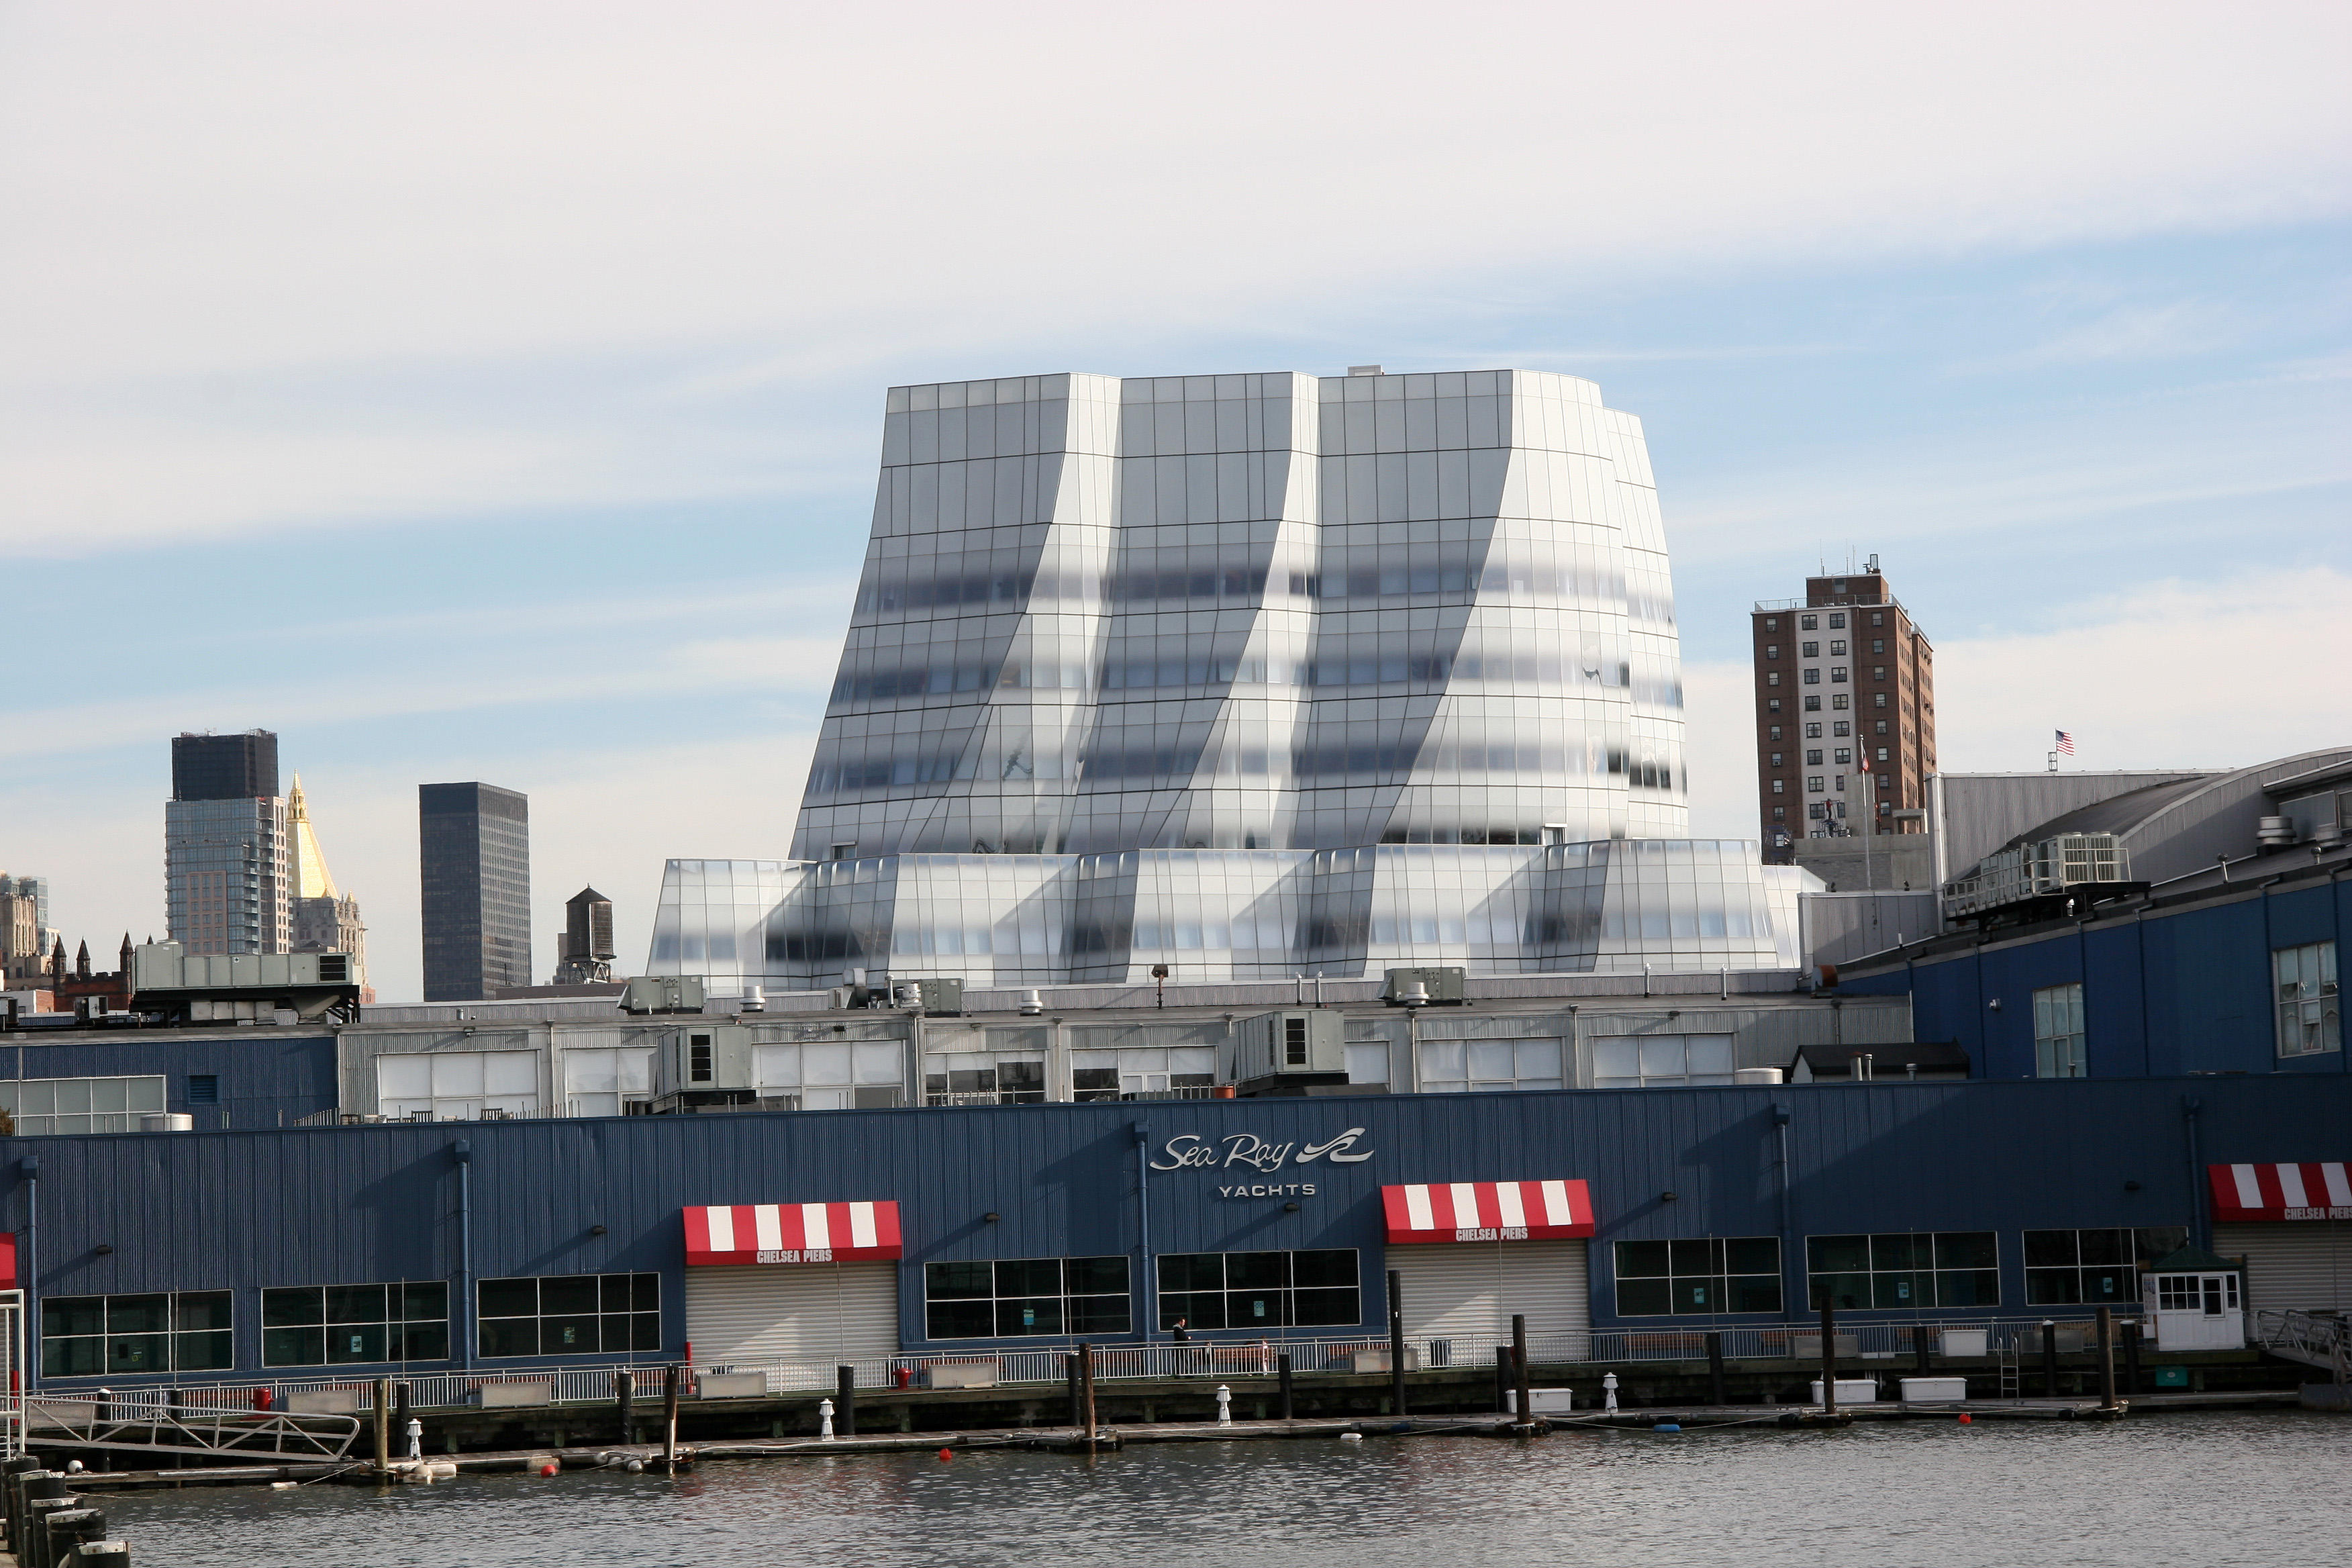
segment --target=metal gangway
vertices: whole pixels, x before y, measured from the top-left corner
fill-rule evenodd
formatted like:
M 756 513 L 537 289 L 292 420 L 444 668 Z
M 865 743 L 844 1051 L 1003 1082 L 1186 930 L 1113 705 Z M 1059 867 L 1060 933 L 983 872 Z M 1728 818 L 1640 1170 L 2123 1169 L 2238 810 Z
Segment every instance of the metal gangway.
M 263 1464 L 332 1463 L 345 1459 L 362 1427 L 358 1416 L 193 1407 L 158 1401 L 102 1398 L 53 1397 L 35 1394 L 18 1400 L 22 1441 L 42 1450 L 91 1450 L 128 1456 L 176 1456 Z
M 2352 1383 L 2352 1321 L 2339 1315 L 2288 1310 L 2260 1310 L 2255 1315 L 2255 1336 L 2261 1346 L 2271 1353 L 2326 1371 L 2336 1383 Z

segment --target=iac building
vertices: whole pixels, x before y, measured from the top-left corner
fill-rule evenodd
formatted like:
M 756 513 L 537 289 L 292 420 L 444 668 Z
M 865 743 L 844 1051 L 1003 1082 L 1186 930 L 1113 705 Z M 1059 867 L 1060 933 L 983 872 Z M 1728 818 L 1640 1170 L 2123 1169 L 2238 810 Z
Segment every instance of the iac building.
M 1640 421 L 1604 406 L 1593 383 L 1527 370 L 1390 375 L 1364 366 L 1344 377 L 1265 374 L 1124 379 L 1077 374 L 902 387 L 889 392 L 874 523 L 853 618 L 787 859 L 669 861 L 649 970 L 790 990 L 836 983 L 845 971 L 1040 984 L 1139 979 L 1161 963 L 1187 981 L 1376 973 L 1386 964 L 1457 964 L 1486 973 L 1795 967 L 1799 871 L 1760 866 L 1753 843 L 1688 838 L 1678 650 L 1665 539 Z

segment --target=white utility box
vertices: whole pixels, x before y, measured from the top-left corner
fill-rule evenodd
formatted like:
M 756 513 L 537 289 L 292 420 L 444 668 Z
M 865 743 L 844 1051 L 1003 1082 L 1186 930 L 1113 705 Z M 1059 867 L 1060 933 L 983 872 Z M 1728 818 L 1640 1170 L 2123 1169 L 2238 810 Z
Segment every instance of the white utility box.
M 994 1387 L 999 1381 L 1000 1370 L 996 1363 L 991 1361 L 936 1363 L 924 1369 L 922 1376 L 924 1386 L 934 1389 Z
M 284 1397 L 283 1407 L 289 1414 L 355 1414 L 369 1405 L 366 1391 L 355 1388 L 331 1388 L 289 1392 Z
M 1530 1389 L 1530 1413 L 1537 1415 L 1566 1415 L 1574 1410 L 1574 1391 L 1569 1388 Z
M 767 1376 L 764 1373 L 702 1373 L 697 1379 L 697 1396 L 703 1399 L 760 1397 L 768 1394 Z
M 1938 1353 L 1949 1357 L 1984 1357 L 1988 1352 L 1988 1331 L 1981 1329 L 1945 1329 L 1938 1331 Z
M 1840 1405 L 1875 1403 L 1880 1399 L 1875 1380 L 1839 1378 L 1836 1383 L 1836 1396 Z M 1819 1378 L 1811 1383 L 1811 1401 L 1816 1405 L 1823 1405 L 1823 1385 Z
M 1347 1369 L 1358 1373 L 1391 1372 L 1390 1352 L 1385 1349 L 1355 1351 L 1345 1358 L 1349 1363 Z M 1405 1347 L 1405 1371 L 1419 1371 L 1422 1366 L 1419 1347 L 1409 1345 Z
M 483 1407 L 525 1407 L 542 1406 L 553 1404 L 551 1382 L 532 1380 L 483 1384 L 471 1390 L 467 1397 L 468 1403 Z
M 1967 1380 L 1961 1377 L 1906 1377 L 1900 1380 L 1901 1401 L 1906 1404 L 1958 1403 L 1967 1400 Z

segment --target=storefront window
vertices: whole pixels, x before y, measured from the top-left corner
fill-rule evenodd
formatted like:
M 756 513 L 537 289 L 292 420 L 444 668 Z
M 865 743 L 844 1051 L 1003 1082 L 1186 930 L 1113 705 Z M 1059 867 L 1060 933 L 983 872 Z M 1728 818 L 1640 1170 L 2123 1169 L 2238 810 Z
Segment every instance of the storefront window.
M 1811 1308 L 1825 1304 L 1843 1310 L 1998 1306 L 2000 1300 L 1997 1247 L 1993 1232 L 1906 1233 L 1812 1237 L 1808 1239 Z
M 41 1303 L 41 1352 L 44 1376 L 124 1375 L 180 1371 L 226 1370 L 232 1365 L 231 1292 L 218 1291 L 45 1298 Z
M 662 1348 L 659 1312 L 659 1276 L 653 1273 L 493 1279 L 478 1282 L 478 1352 L 485 1356 L 583 1355 L 658 1350 Z
M 1621 1316 L 1778 1313 L 1782 1310 L 1780 1244 L 1777 1237 L 1618 1242 L 1614 1244 L 1617 1313 Z
M 1244 1252 L 1192 1255 L 1161 1255 L 1158 1260 L 1158 1322 L 1166 1331 L 1182 1318 L 1190 1329 L 1270 1330 L 1288 1327 L 1355 1325 L 1362 1321 L 1357 1253 L 1353 1248 L 1287 1252 Z
M 2140 1300 L 2139 1274 L 2150 1264 L 2187 1245 L 2187 1227 L 2027 1230 L 2023 1235 L 2027 1304 L 2032 1305 L 2128 1304 Z
M 925 1265 L 927 1336 L 932 1340 L 1125 1333 L 1130 1329 L 1129 1261 L 1124 1255 L 1094 1258 L 937 1262 Z
M 264 1364 L 272 1366 L 447 1360 L 449 1355 L 447 1286 L 440 1280 L 405 1283 L 267 1289 L 262 1293 Z

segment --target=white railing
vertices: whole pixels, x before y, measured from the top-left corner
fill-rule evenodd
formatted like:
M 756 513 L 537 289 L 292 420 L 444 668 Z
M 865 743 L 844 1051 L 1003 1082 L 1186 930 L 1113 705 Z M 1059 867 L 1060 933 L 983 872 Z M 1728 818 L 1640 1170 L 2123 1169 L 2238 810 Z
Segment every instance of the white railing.
M 1194 1340 L 1181 1343 L 1118 1342 L 1095 1344 L 1097 1381 L 1273 1376 L 1286 1353 L 1302 1377 L 1385 1369 L 1386 1338 L 1375 1335 L 1333 1339 Z M 743 1360 L 697 1363 L 690 1374 L 759 1374 L 771 1396 L 835 1389 L 839 1366 L 853 1365 L 856 1387 L 876 1390 L 923 1386 L 929 1368 L 981 1369 L 984 1380 L 1003 1385 L 1063 1383 L 1076 1341 L 1057 1341 L 1033 1348 L 823 1361 Z M 1817 1321 L 1718 1329 L 1670 1327 L 1534 1333 L 1528 1339 L 1530 1363 L 1610 1365 L 1708 1360 L 1710 1333 L 1717 1334 L 1727 1361 L 1786 1360 L 1817 1364 L 1822 1352 Z M 547 1404 L 611 1404 L 616 1399 L 616 1373 L 634 1373 L 635 1401 L 660 1400 L 664 1365 L 651 1358 L 641 1363 L 417 1373 L 394 1375 L 414 1407 L 449 1407 L 476 1403 L 485 1384 L 544 1384 Z M 2092 1320 L 2032 1317 L 1835 1324 L 1833 1352 L 1839 1359 L 1911 1359 L 1922 1336 L 1937 1357 L 1945 1331 L 1985 1333 L 1988 1355 L 2038 1355 L 2041 1324 L 2054 1321 L 2060 1353 L 2076 1353 L 2096 1345 Z M 264 1377 L 201 1385 L 136 1385 L 103 1391 L 119 1411 L 287 1410 L 297 1395 L 340 1395 L 349 1411 L 373 1408 L 373 1377 Z M 1493 1367 L 1499 1345 L 1485 1338 L 1418 1336 L 1407 1339 L 1408 1368 L 1427 1371 Z M 52 1381 L 51 1393 L 82 1400 L 101 1396 L 88 1379 L 68 1389 Z M 2137 1315 L 2118 1313 L 2118 1330 Z
M 2352 1321 L 2337 1315 L 2315 1313 L 2298 1310 L 2262 1310 L 2254 1313 L 2256 1341 L 2264 1347 L 2298 1360 L 2330 1369 L 2339 1381 L 2347 1379 L 2347 1363 L 2352 1363 Z

